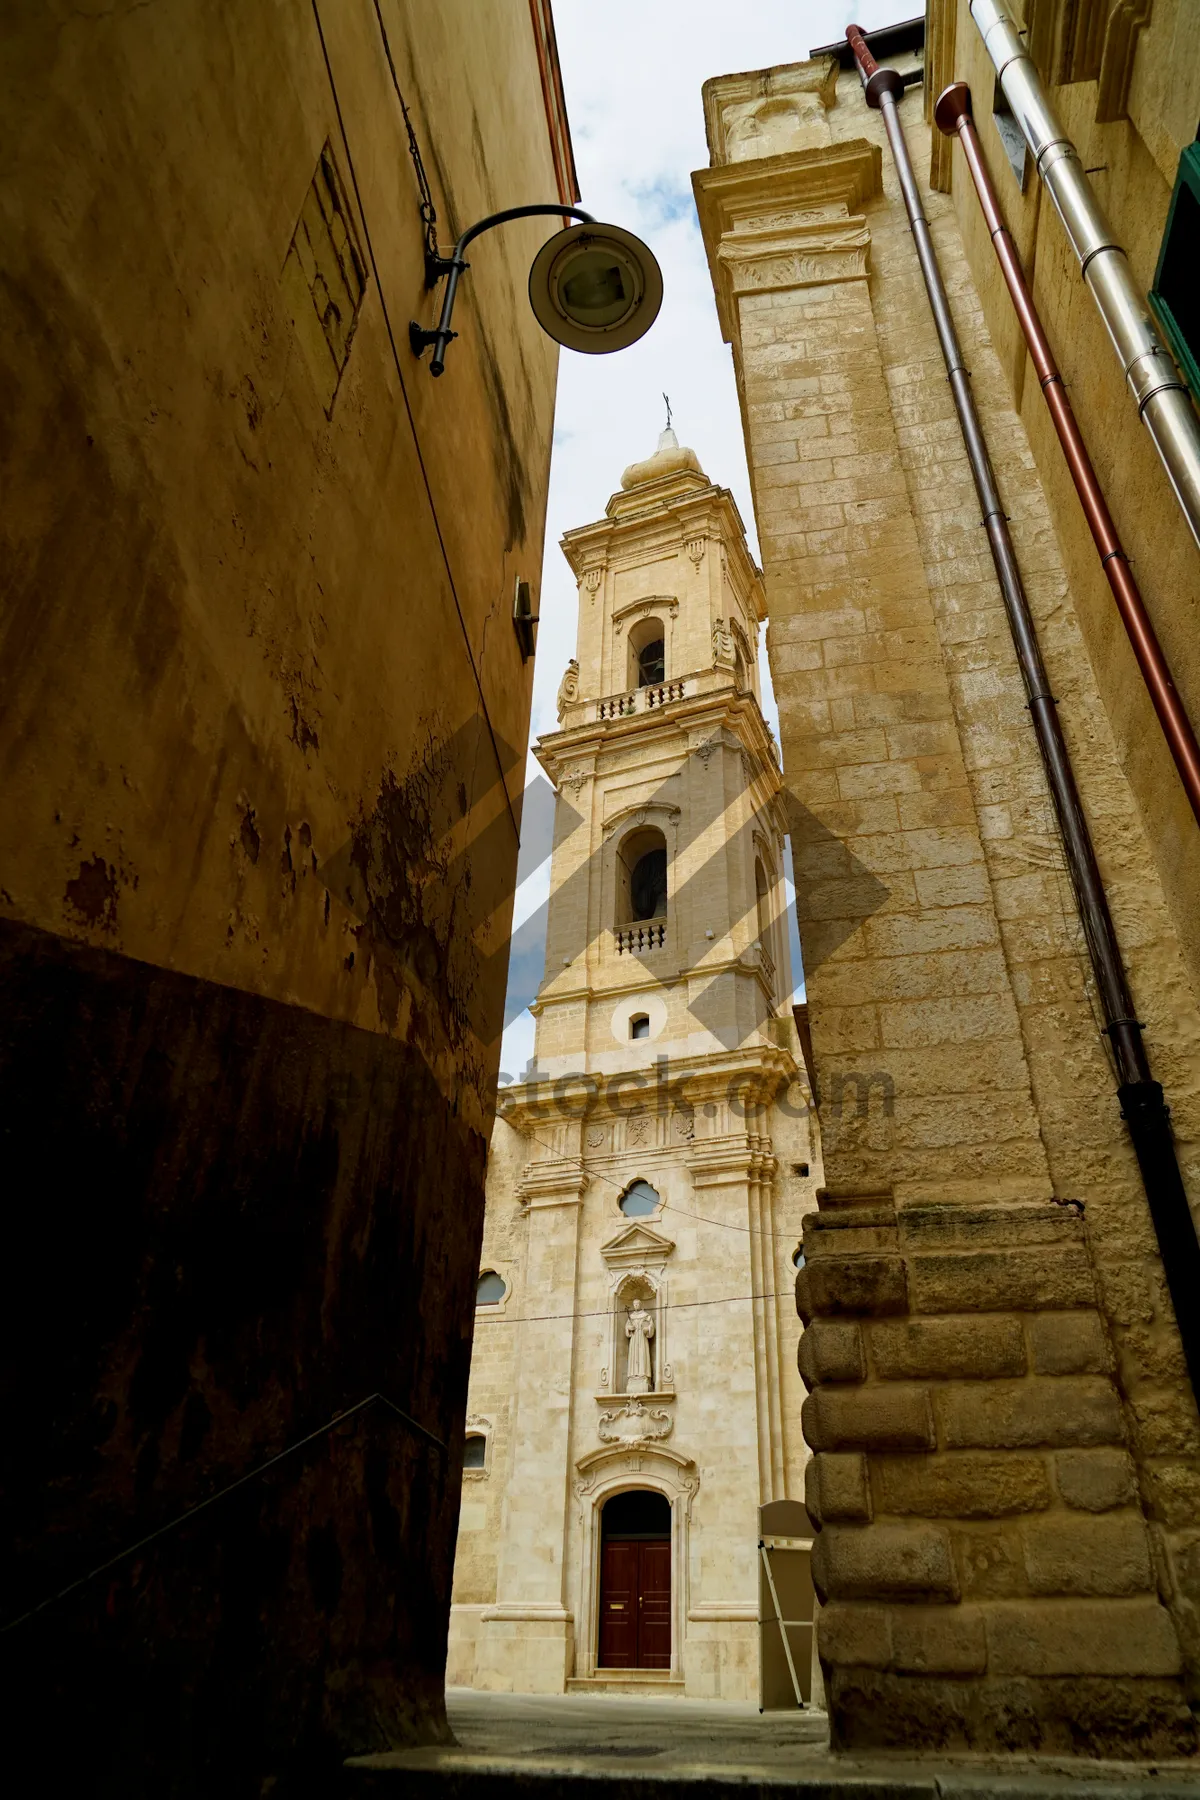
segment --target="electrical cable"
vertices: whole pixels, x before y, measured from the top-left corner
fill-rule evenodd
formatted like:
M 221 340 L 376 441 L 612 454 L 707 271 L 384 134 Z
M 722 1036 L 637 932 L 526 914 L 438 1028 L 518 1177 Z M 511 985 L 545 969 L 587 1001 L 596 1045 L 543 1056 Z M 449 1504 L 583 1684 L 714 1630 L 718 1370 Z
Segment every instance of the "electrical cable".
M 543 1322 L 570 1321 L 593 1318 L 609 1319 L 612 1315 L 611 1307 L 593 1310 L 581 1310 L 548 1315 L 532 1315 L 510 1318 L 505 1316 L 489 1317 L 481 1311 L 477 1311 L 477 1322 L 492 1324 L 519 1324 Z M 772 1292 L 740 1294 L 686 1302 L 667 1302 L 662 1310 L 687 1310 L 710 1306 L 794 1298 L 791 1293 Z
M 376 1392 L 336 1414 L 328 1421 L 270 1458 L 254 1470 L 248 1472 L 106 1560 L 95 1568 L 0 1627 L 0 1636 L 12 1631 L 178 1528 L 229 1495 L 253 1481 L 301 1449 L 375 1403 L 385 1406 L 414 1432 L 429 1441 L 444 1454 L 448 1448 L 445 1443 L 380 1392 Z

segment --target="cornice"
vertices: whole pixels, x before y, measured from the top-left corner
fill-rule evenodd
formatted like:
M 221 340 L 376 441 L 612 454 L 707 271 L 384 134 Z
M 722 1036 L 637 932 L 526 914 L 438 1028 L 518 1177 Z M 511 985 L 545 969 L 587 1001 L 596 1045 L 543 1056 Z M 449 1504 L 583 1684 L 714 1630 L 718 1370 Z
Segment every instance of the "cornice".
M 560 547 L 579 584 L 593 570 L 625 561 L 633 566 L 645 561 L 648 546 L 679 555 L 688 541 L 700 535 L 719 542 L 748 592 L 753 592 L 759 619 L 767 617 L 765 598 L 761 590 L 761 573 L 751 556 L 745 538 L 745 526 L 731 490 L 706 483 L 697 491 L 661 495 L 653 506 L 622 516 L 612 516 L 566 531 L 560 540 Z M 625 496 L 617 495 L 608 503 L 611 508 Z M 667 484 L 648 484 L 646 492 Z
M 678 615 L 680 602 L 676 595 L 654 594 L 634 598 L 613 610 L 611 617 L 614 628 L 620 630 L 624 622 L 636 614 L 646 614 L 666 608 L 673 617 Z
M 664 819 L 673 827 L 677 827 L 681 816 L 681 809 L 678 804 L 655 798 L 627 804 L 601 821 L 601 837 L 606 841 L 626 821 L 633 820 L 640 824 L 653 817 Z
M 593 716 L 538 738 L 532 750 L 556 789 L 560 784 L 560 773 L 584 751 L 602 752 L 624 747 L 627 740 L 636 738 L 649 745 L 676 736 L 706 730 L 708 735 L 728 727 L 738 739 L 737 748 L 749 750 L 756 760 L 754 777 L 765 782 L 771 798 L 782 788 L 782 775 L 777 762 L 777 750 L 755 696 L 724 681 L 720 686 L 669 703 L 651 713 L 635 713 L 622 718 L 600 720 L 594 715 L 601 695 L 572 702 L 566 714 L 587 710 Z M 714 674 L 713 669 L 687 673 L 681 678 L 686 684 Z
M 530 1208 L 581 1204 L 589 1178 L 580 1160 L 572 1158 L 530 1162 L 516 1185 L 517 1197 Z
M 762 1043 L 735 1050 L 672 1058 L 660 1084 L 656 1067 L 645 1069 L 646 1085 L 632 1087 L 629 1069 L 610 1079 L 619 1083 L 615 1096 L 609 1094 L 609 1079 L 599 1074 L 577 1074 L 516 1083 L 502 1090 L 498 1100 L 498 1115 L 515 1130 L 528 1132 L 549 1121 L 560 1120 L 567 1108 L 574 1114 L 582 1098 L 588 1118 L 600 1111 L 613 1118 L 629 1113 L 676 1108 L 683 1090 L 688 1103 L 695 1106 L 725 1098 L 734 1087 L 752 1104 L 767 1104 L 784 1086 L 800 1078 L 800 1067 L 790 1051 L 772 1043 Z M 588 1177 L 581 1161 L 560 1159 L 552 1164 L 528 1164 L 525 1181 L 536 1171 L 539 1187 L 552 1194 L 575 1193 L 574 1180 L 581 1194 Z M 746 1157 L 761 1160 L 764 1153 L 747 1144 L 748 1133 L 738 1132 L 733 1137 Z M 695 1139 L 697 1147 L 717 1146 L 717 1139 Z
M 860 138 L 835 144 L 701 170 L 693 174 L 693 187 L 725 341 L 734 342 L 735 318 L 732 297 L 739 291 L 794 287 L 863 276 L 870 242 L 865 222 L 852 214 L 881 190 L 882 155 L 880 147 Z

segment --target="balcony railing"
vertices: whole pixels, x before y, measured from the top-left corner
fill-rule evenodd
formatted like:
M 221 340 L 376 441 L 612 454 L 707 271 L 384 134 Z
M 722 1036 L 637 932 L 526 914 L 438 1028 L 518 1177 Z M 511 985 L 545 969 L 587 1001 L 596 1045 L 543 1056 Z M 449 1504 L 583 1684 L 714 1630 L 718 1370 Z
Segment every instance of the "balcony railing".
M 608 697 L 597 702 L 597 717 L 602 720 L 625 717 L 664 706 L 686 698 L 685 682 L 681 679 L 667 682 L 655 683 L 624 694 Z
M 663 920 L 650 920 L 615 929 L 614 936 L 618 955 L 627 954 L 643 954 L 665 947 L 666 925 Z
M 650 685 L 638 691 L 645 696 L 645 704 L 647 709 L 659 707 L 684 698 L 684 682 L 680 680 Z

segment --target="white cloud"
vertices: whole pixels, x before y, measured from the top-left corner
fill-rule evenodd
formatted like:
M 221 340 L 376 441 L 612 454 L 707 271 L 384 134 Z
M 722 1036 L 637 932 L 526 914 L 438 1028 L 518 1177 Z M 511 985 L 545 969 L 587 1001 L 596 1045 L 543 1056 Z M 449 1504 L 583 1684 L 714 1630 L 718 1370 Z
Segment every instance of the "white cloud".
M 599 518 L 626 465 L 651 453 L 664 420 L 662 392 L 670 394 L 679 440 L 695 449 L 711 480 L 733 491 L 755 554 L 757 547 L 730 350 L 721 340 L 707 265 L 692 198 L 690 173 L 708 163 L 700 88 L 713 75 L 803 61 L 812 47 L 836 40 L 853 18 L 868 31 L 910 15 L 904 0 L 754 0 L 741 7 L 707 0 L 555 0 L 555 24 L 582 199 L 593 215 L 631 229 L 652 246 L 664 272 L 664 300 L 659 319 L 645 339 L 622 354 L 597 357 L 561 352 L 531 735 L 556 729 L 555 697 L 562 672 L 575 650 L 576 590 L 557 543 L 565 530 Z M 526 1012 L 505 1033 L 501 1067 L 516 1076 L 532 1053 L 532 1020 Z M 774 726 L 778 722 L 763 657 L 765 709 Z M 522 892 L 520 918 L 536 903 Z

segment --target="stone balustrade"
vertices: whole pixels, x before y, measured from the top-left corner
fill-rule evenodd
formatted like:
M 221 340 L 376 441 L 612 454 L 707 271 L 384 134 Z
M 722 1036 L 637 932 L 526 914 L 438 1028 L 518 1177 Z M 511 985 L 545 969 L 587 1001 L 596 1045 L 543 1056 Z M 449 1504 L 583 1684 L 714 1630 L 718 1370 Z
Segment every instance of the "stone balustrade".
M 686 698 L 686 685 L 683 679 L 649 685 L 630 692 L 601 699 L 597 703 L 597 716 L 601 721 L 629 716 L 661 707 Z
M 666 925 L 664 920 L 650 920 L 618 928 L 614 932 L 617 954 L 644 954 L 664 947 L 666 940 Z

